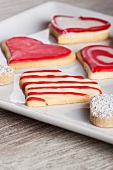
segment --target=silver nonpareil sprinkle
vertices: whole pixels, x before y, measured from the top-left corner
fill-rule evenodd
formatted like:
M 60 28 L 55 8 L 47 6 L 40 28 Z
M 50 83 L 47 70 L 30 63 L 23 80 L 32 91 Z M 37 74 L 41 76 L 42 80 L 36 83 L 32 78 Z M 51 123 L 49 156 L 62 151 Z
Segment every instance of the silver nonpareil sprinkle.
M 95 96 L 94 95 L 91 99 L 90 104 L 90 109 L 93 116 L 98 117 L 112 117 L 113 115 L 113 95 L 111 94 L 100 94 Z

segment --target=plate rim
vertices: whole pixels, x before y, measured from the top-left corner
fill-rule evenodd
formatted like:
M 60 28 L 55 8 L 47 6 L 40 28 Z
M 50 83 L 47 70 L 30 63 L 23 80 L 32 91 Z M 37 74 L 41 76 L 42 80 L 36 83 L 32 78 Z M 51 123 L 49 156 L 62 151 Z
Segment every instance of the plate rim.
M 96 131 L 85 126 L 85 128 L 84 129 L 84 125 L 80 125 L 70 121 L 63 119 L 58 118 L 60 117 L 55 117 L 51 115 L 47 115 L 40 112 L 32 111 L 33 115 L 31 113 L 30 115 L 31 111 L 29 108 L 20 106 L 15 103 L 10 103 L 9 101 L 5 101 L 1 99 L 0 100 L 0 108 L 3 109 L 16 113 L 20 114 L 21 115 L 29 117 L 34 119 L 37 120 L 51 124 L 65 129 L 88 136 L 99 140 L 113 144 L 113 136 L 107 135 L 109 134 L 104 134 L 104 133 L 97 130 L 98 131 Z M 43 5 L 54 4 L 61 5 L 61 4 L 67 7 L 68 6 L 75 8 L 82 9 L 86 11 L 89 11 L 104 15 L 112 18 L 113 20 L 113 17 L 109 15 L 105 14 L 104 14 L 87 9 L 82 8 L 74 6 L 71 5 L 67 3 L 65 4 L 61 2 L 52 1 L 48 1 L 50 2 L 47 2 L 40 4 L 37 6 L 26 10 L 13 16 L 1 21 L 0 20 L 0 25 L 4 23 L 9 21 L 9 20 L 18 16 L 20 16 L 20 14 L 22 14 L 26 13 L 31 10 L 36 9 L 41 7 L 39 6 L 43 7 Z M 37 119 L 36 114 L 38 114 L 38 118 Z M 27 111 L 28 114 L 26 114 L 26 109 Z M 97 129 L 99 128 L 97 127 L 96 127 Z M 15 105 L 15 109 L 14 107 Z M 22 112 L 23 110 L 23 114 Z M 94 135 L 95 133 L 95 137 Z

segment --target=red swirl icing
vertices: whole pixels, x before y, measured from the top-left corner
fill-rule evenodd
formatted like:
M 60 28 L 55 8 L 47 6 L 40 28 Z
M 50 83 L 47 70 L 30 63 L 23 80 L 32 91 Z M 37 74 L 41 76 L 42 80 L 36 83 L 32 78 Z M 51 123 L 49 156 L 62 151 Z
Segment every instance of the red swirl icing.
M 9 63 L 9 64 L 13 63 L 22 62 L 27 62 L 43 60 L 52 60 L 59 59 L 65 57 L 67 57 L 71 52 L 72 51 L 64 47 L 56 45 L 44 44 L 40 41 L 31 38 L 25 37 L 15 37 L 6 41 L 6 43 L 11 53 L 11 57 Z
M 90 17 L 86 17 L 80 16 L 77 18 L 78 17 L 68 16 L 61 15 L 57 15 L 53 17 L 51 21 L 51 23 L 55 30 L 56 30 L 61 34 L 65 34 L 69 32 L 79 32 L 77 33 L 82 32 L 86 32 L 99 31 L 107 29 L 110 27 L 110 23 L 107 21 L 102 19 Z M 57 25 L 56 18 L 58 18 L 58 17 L 73 18 L 80 20 L 86 21 L 90 20 L 88 21 L 97 21 L 101 23 L 103 25 L 90 27 L 84 28 L 68 28 L 62 29 Z
M 113 48 L 109 46 L 99 45 L 94 45 L 92 46 L 88 46 L 82 49 L 81 52 L 82 57 L 85 63 L 86 62 L 88 64 L 92 72 L 112 72 L 113 70 Z M 107 59 L 112 59 L 112 62 L 106 62 L 102 60 L 102 57 L 109 58 Z

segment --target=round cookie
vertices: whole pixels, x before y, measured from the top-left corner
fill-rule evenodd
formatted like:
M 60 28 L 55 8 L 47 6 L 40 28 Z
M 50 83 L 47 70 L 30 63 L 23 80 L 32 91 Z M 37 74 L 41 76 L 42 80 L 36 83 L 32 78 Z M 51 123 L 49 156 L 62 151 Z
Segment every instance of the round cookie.
M 113 96 L 111 93 L 110 95 L 106 94 L 98 94 L 100 95 L 93 96 L 90 101 L 90 119 L 91 123 L 99 127 L 113 127 Z
M 13 67 L 0 65 L 0 85 L 8 84 L 12 82 L 14 78 L 14 72 L 12 68 Z

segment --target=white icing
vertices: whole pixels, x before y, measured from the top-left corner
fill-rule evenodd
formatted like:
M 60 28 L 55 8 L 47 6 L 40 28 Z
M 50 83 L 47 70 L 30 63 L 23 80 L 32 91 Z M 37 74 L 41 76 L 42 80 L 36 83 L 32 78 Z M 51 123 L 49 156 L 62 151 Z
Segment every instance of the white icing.
M 10 66 L 6 66 L 0 65 L 0 75 L 10 75 L 13 71 L 13 70 Z
M 90 27 L 99 26 L 103 25 L 103 23 L 99 21 L 89 20 L 82 20 L 78 18 L 74 18 L 64 17 L 56 17 L 55 21 L 56 21 L 57 26 L 62 29 L 71 28 L 86 28 Z
M 113 62 L 113 58 L 108 57 L 104 56 L 98 56 L 97 58 L 100 60 L 106 62 L 104 63 L 109 63 Z
M 52 82 L 61 81 L 77 81 L 84 82 L 80 80 L 82 80 L 82 79 L 78 79 L 69 77 L 65 78 L 57 77 L 59 78 L 45 78 L 41 77 L 43 78 L 28 78 L 30 79 L 26 78 L 25 81 L 26 82 L 36 82 L 43 81 L 47 81 L 51 82 L 52 80 Z M 83 80 L 84 80 L 85 79 L 83 79 Z M 24 81 L 23 80 L 23 82 L 24 82 Z
M 98 117 L 112 117 L 113 115 L 113 96 L 111 93 L 110 95 L 106 94 L 100 94 L 98 95 L 97 95 L 91 98 L 90 105 L 91 112 L 93 116 Z
M 26 101 L 27 100 L 32 97 L 40 98 L 46 100 L 50 98 L 51 99 L 53 99 L 54 98 L 54 100 L 59 98 L 60 99 L 66 97 L 64 95 L 54 94 L 56 95 L 52 94 L 48 94 L 50 95 L 44 94 L 46 95 L 41 96 L 43 95 L 30 95 L 26 97 Z M 55 98 L 53 97 L 55 96 Z M 40 102 L 41 102 L 41 101 L 40 100 Z
M 98 61 L 94 59 L 93 58 L 93 51 L 100 50 L 105 51 L 112 55 L 113 55 L 113 49 L 106 46 L 107 47 L 103 47 L 99 46 L 100 47 L 96 46 L 97 47 L 92 46 L 94 47 L 89 48 L 87 52 L 90 57 L 91 55 L 91 59 L 94 60 L 95 63 L 99 62 Z M 107 56 L 102 56 L 100 55 L 99 57 L 99 55 L 96 57 L 102 61 L 106 62 L 107 63 L 113 62 L 113 58 L 111 58 Z
M 45 89 L 32 89 L 27 91 L 30 92 L 71 92 L 84 93 L 84 94 L 89 91 L 92 91 L 92 89 L 84 89 L 86 88 L 82 89 L 77 88 L 79 89 L 75 88 L 59 88 L 53 89 L 55 88 L 51 89 L 53 88 L 49 89 L 43 88 Z
M 30 84 L 26 86 L 26 89 L 34 87 L 48 87 L 52 86 L 56 87 L 61 86 L 87 86 L 92 87 L 99 88 L 98 84 L 89 84 L 85 83 L 87 84 L 77 83 L 78 84 L 74 83 L 67 83 L 69 84 L 64 83 L 60 83 L 54 84 L 56 83 L 46 84 L 35 84 L 35 81 L 34 84 Z
M 27 82 L 31 82 L 34 84 L 30 84 L 26 86 L 26 89 L 33 87 L 45 87 L 56 86 L 54 87 L 63 86 L 87 86 L 92 87 L 99 88 L 98 84 L 89 84 L 87 83 L 92 82 L 91 80 L 87 79 L 82 79 L 76 78 L 69 76 L 71 77 L 61 78 L 63 77 L 49 78 L 43 78 L 45 77 L 37 78 L 26 78 L 22 79 L 22 83 Z M 43 73 L 43 72 L 37 72 L 33 73 L 26 73 L 22 74 L 21 78 L 22 77 L 32 75 L 38 75 L 43 76 L 48 75 L 48 72 Z M 42 81 L 53 82 L 50 84 L 37 84 L 34 82 L 39 82 Z M 74 82 L 75 80 L 75 83 L 54 83 L 58 81 L 72 81 Z M 54 73 L 50 75 L 59 75 L 57 76 L 67 75 L 65 74 L 61 72 L 62 73 L 58 73 L 52 72 Z M 85 82 L 85 84 L 83 83 L 81 82 Z
M 64 81 L 75 81 L 75 83 L 76 87 L 78 85 L 82 85 L 82 86 L 86 85 L 89 86 L 93 86 L 94 87 L 98 85 L 96 84 L 89 84 L 87 83 L 92 81 L 91 80 L 85 79 L 81 79 L 69 77 L 64 78 L 60 77 L 56 78 L 45 78 L 41 77 L 43 78 L 26 78 L 22 80 L 23 84 L 25 82 L 35 82 L 33 83 L 43 81 L 51 82 Z M 82 84 L 82 82 L 87 82 L 84 84 Z M 76 85 L 76 82 L 80 82 L 80 84 L 77 83 Z M 72 83 L 71 85 L 73 86 L 74 84 Z M 49 85 L 47 84 L 47 86 L 51 86 Z

